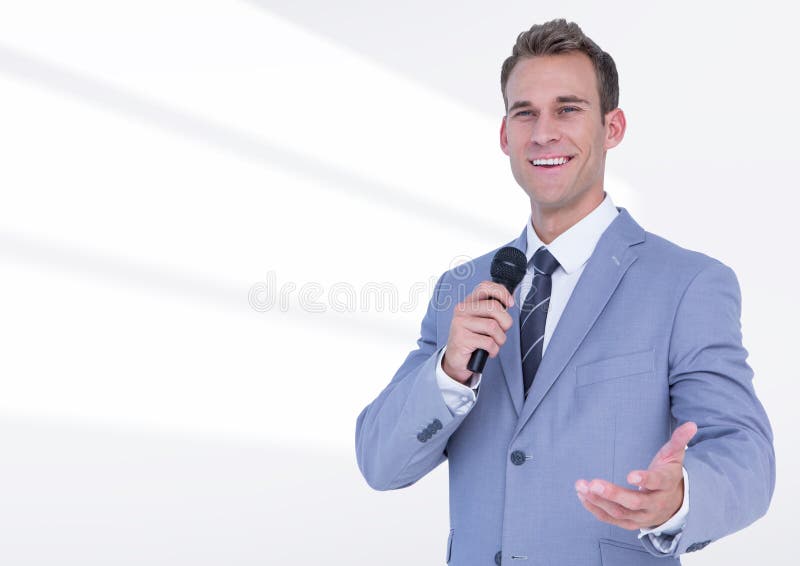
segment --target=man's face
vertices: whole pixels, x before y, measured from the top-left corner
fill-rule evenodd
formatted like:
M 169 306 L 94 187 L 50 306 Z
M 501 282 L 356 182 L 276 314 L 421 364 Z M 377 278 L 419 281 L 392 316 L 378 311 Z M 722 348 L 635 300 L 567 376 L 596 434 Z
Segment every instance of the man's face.
M 528 195 L 532 204 L 541 210 L 562 208 L 580 210 L 591 200 L 596 204 L 603 193 L 603 179 L 606 150 L 618 144 L 624 135 L 625 123 L 621 110 L 616 109 L 608 113 L 602 123 L 597 79 L 591 60 L 582 52 L 570 52 L 565 54 L 538 56 L 521 60 L 516 64 L 506 84 L 508 111 L 501 124 L 501 149 L 509 156 L 513 176 Z

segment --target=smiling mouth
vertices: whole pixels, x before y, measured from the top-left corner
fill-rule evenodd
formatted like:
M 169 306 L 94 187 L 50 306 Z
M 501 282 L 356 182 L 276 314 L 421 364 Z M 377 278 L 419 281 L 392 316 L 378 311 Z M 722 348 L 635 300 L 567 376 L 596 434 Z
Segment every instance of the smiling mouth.
M 529 160 L 530 164 L 538 168 L 547 169 L 556 169 L 562 167 L 568 163 L 572 160 L 574 156 L 562 156 L 553 158 Z

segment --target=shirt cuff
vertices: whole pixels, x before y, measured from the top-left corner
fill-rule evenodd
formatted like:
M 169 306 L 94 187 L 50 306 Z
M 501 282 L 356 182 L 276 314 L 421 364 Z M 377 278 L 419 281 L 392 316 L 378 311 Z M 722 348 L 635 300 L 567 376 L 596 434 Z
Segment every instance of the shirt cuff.
M 640 529 L 639 539 L 646 535 L 648 536 L 656 549 L 663 553 L 669 553 L 673 552 L 678 543 L 687 519 L 689 510 L 689 484 L 688 475 L 686 469 L 682 468 L 684 483 L 684 487 L 683 502 L 680 508 L 671 518 L 661 525 L 647 529 Z
M 481 378 L 481 374 L 473 374 L 467 385 L 462 384 L 455 380 L 445 373 L 442 367 L 442 363 L 446 347 L 444 346 L 438 356 L 436 367 L 436 379 L 443 396 L 444 401 L 453 415 L 464 415 L 471 409 L 475 402 L 476 398 L 476 392 L 480 384 Z

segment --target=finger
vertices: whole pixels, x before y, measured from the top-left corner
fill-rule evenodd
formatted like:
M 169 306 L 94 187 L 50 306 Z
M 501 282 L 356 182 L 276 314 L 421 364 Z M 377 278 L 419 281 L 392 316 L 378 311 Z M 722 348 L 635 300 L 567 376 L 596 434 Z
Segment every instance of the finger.
M 487 299 L 496 299 L 507 309 L 514 304 L 514 299 L 511 293 L 501 284 L 490 281 L 482 281 L 465 300 L 477 301 Z
M 463 319 L 461 324 L 453 324 L 447 345 L 448 349 L 445 355 L 449 359 L 451 364 L 459 369 L 466 368 L 467 361 L 476 349 L 483 349 L 493 358 L 499 351 L 499 346 L 493 338 L 473 331 L 463 325 L 466 321 L 468 323 L 469 319 Z
M 462 315 L 470 317 L 479 317 L 496 320 L 505 332 L 512 326 L 512 316 L 498 304 L 498 302 L 491 300 L 482 300 L 480 301 L 466 301 L 462 305 L 460 310 Z
M 488 353 L 490 358 L 494 358 L 499 352 L 499 346 L 493 338 L 481 334 L 471 333 L 471 332 L 463 338 L 465 346 L 464 350 L 467 357 L 471 356 L 474 351 L 478 349 L 483 349 Z
M 487 336 L 493 339 L 499 346 L 504 344 L 507 338 L 505 331 L 495 319 L 491 318 L 474 317 L 465 319 L 462 324 L 465 328 L 474 333 Z
M 594 480 L 590 486 L 590 490 L 598 496 L 622 507 L 630 511 L 640 511 L 646 509 L 647 505 L 646 493 L 641 491 L 624 488 L 603 480 Z M 602 492 L 596 488 L 602 486 Z
M 654 458 L 652 463 L 674 461 L 678 460 L 683 461 L 684 453 L 689 441 L 693 438 L 697 431 L 697 425 L 690 421 L 682 425 L 675 429 L 669 441 L 663 445 Z
M 589 501 L 586 496 L 579 492 L 576 493 L 578 497 L 585 509 L 592 513 L 598 520 L 629 530 L 635 530 L 639 528 L 633 521 L 616 519 L 601 508 Z
M 672 464 L 659 466 L 647 471 L 639 470 L 631 472 L 628 476 L 628 482 L 634 485 L 638 485 L 642 490 L 653 491 L 672 489 L 683 477 L 681 467 L 674 463 Z
M 639 521 L 645 513 L 641 510 L 641 506 L 645 501 L 639 493 L 633 492 L 629 495 L 637 495 L 636 504 L 640 508 L 636 509 L 628 508 L 616 500 L 620 497 L 623 489 L 603 480 L 593 480 L 589 485 L 589 490 L 585 495 L 588 500 L 616 519 Z

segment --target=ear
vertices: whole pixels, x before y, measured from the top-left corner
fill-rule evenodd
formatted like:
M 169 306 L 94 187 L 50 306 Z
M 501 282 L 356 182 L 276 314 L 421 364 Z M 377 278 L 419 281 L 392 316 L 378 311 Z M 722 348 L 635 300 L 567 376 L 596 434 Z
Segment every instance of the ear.
M 508 146 L 508 141 L 506 129 L 506 120 L 507 116 L 503 116 L 501 123 L 500 134 L 500 145 L 502 150 L 504 154 L 509 155 Z
M 604 147 L 606 150 L 616 146 L 623 140 L 626 129 L 626 119 L 624 113 L 619 107 L 605 114 L 605 134 Z

